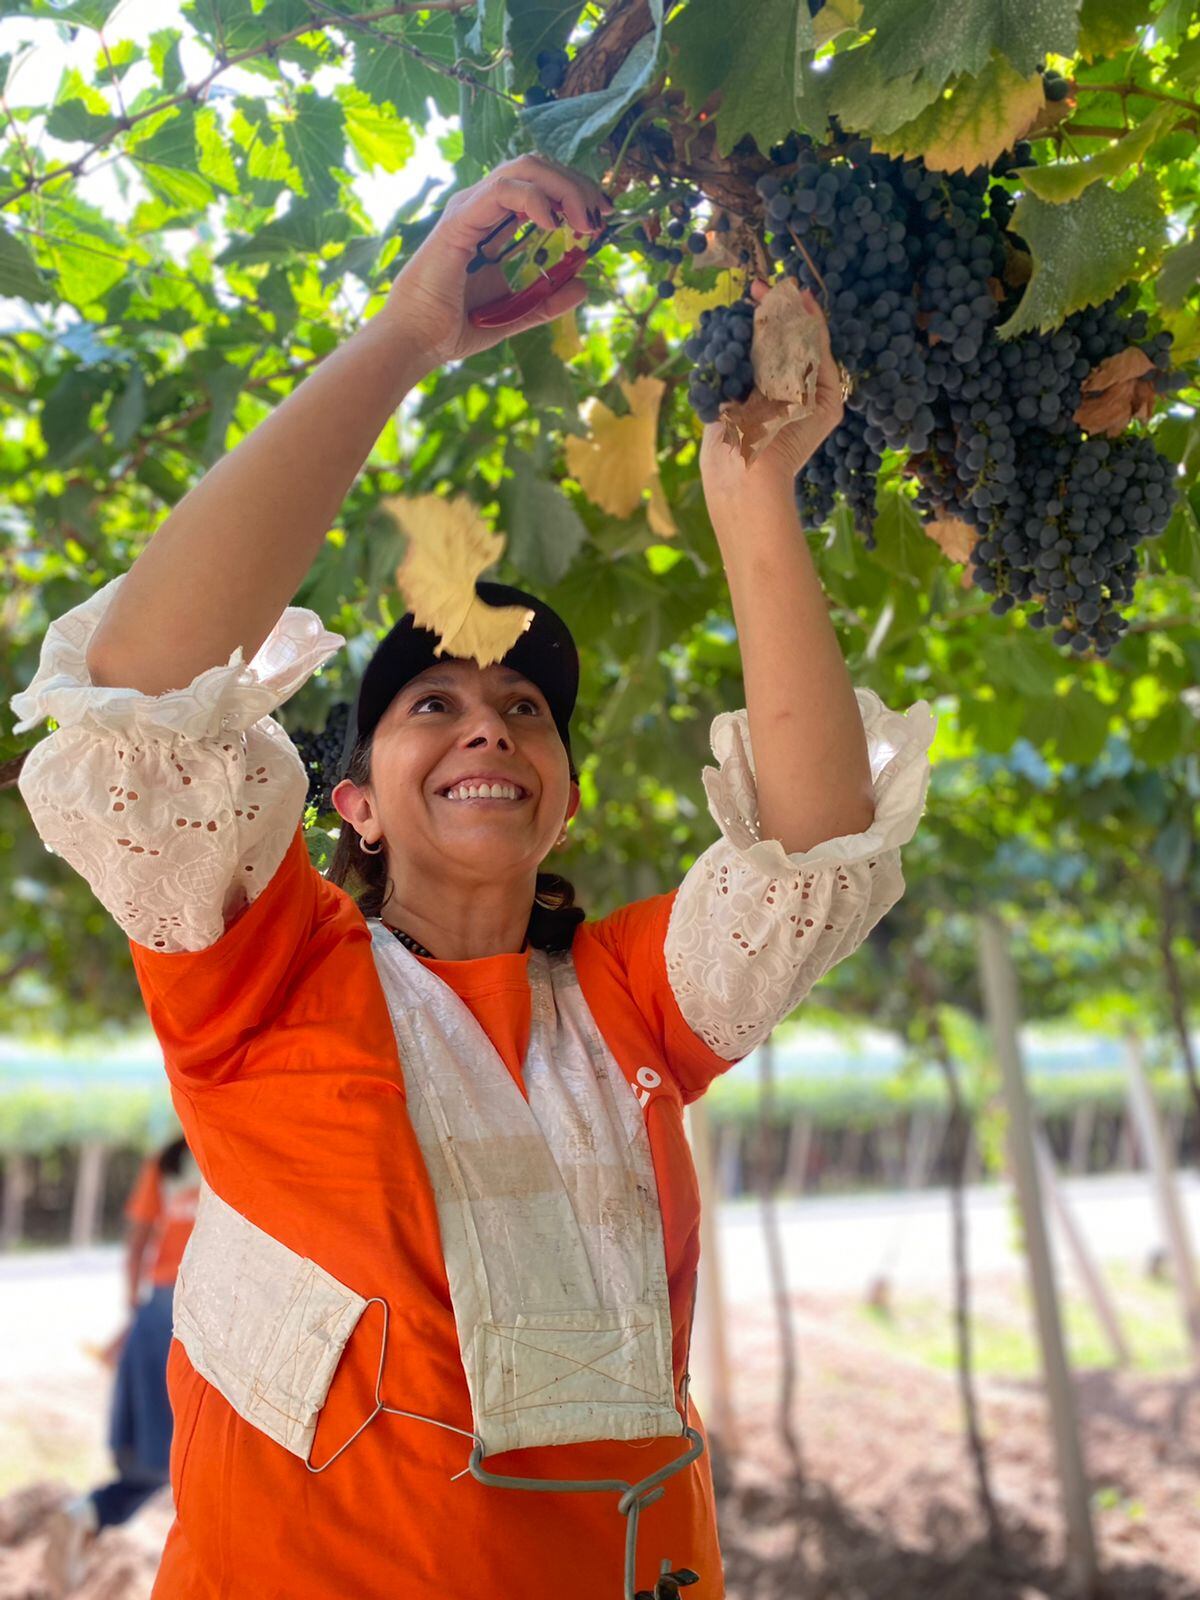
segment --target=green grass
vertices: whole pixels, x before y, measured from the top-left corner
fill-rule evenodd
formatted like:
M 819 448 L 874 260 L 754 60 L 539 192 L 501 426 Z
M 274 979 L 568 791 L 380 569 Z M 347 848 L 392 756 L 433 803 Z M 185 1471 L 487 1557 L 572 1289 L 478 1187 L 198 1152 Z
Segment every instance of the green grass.
M 1105 1274 L 1132 1357 L 1132 1371 L 1160 1375 L 1188 1367 L 1188 1350 L 1174 1289 L 1130 1267 L 1109 1267 Z M 976 1308 L 972 1327 L 975 1368 L 983 1376 L 1023 1379 L 1040 1377 L 1041 1367 L 1034 1331 L 1034 1314 L 1028 1287 L 1015 1284 L 1006 1303 L 992 1293 Z M 862 1305 L 855 1310 L 856 1323 L 889 1348 L 937 1369 L 951 1371 L 956 1367 L 957 1355 L 951 1308 L 945 1299 L 930 1296 L 899 1299 L 888 1312 Z M 1073 1288 L 1061 1301 L 1070 1361 L 1075 1371 L 1114 1366 L 1112 1350 L 1089 1303 Z

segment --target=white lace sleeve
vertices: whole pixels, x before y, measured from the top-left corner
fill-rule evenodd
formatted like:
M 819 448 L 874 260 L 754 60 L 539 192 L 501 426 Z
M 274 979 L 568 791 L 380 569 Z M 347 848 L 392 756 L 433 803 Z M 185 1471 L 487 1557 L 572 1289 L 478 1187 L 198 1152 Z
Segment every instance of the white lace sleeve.
M 289 606 L 248 667 L 239 646 L 226 664 L 202 672 L 186 688 L 149 696 L 131 688 L 93 686 L 86 665 L 86 648 L 124 576 L 120 576 L 50 625 L 42 645 L 39 668 L 28 688 L 11 698 L 18 734 L 51 717 L 59 726 L 29 753 L 19 779 L 19 789 L 44 844 L 80 873 L 132 941 L 165 953 L 201 950 L 216 942 L 241 910 L 261 894 L 281 862 L 303 814 L 307 782 L 302 764 L 284 729 L 268 713 L 285 701 L 345 642 L 309 610 Z
M 722 1059 L 737 1060 L 759 1044 L 800 1002 L 822 975 L 855 949 L 904 892 L 899 848 L 913 837 L 924 803 L 929 776 L 928 750 L 936 727 L 927 702 L 918 702 L 904 715 L 889 710 L 874 692 L 858 688 L 856 695 L 867 738 L 876 804 L 875 820 L 865 832 L 826 840 L 803 852 L 787 854 L 778 840 L 760 840 L 754 762 L 745 710 L 716 717 L 711 738 L 719 769 L 705 768 L 704 779 L 710 810 L 723 833 L 686 874 L 672 909 L 665 944 L 666 968 L 673 992 L 687 1025 Z

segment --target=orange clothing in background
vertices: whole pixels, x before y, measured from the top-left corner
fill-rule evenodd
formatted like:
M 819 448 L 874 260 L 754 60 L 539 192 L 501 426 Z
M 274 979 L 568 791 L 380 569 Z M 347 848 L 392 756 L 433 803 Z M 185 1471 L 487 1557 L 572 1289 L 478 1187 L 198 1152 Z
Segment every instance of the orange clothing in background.
M 126 1203 L 124 1214 L 128 1220 L 155 1227 L 157 1231 L 147 1276 L 154 1287 L 174 1285 L 183 1254 L 194 1225 L 199 1194 L 199 1184 L 164 1183 L 156 1157 L 143 1162 L 137 1182 Z
M 372 956 L 370 931 L 352 899 L 314 870 L 299 829 L 272 881 L 214 945 L 200 952 L 162 954 L 132 945 L 142 995 L 159 1038 L 185 1136 L 206 1181 L 233 1209 L 364 1297 L 381 1296 L 390 1308 L 383 1402 L 471 1430 L 472 1415 L 440 1240 L 436 1202 L 410 1120 L 392 1024 Z M 427 1423 L 381 1414 L 327 1470 L 318 1474 L 246 1421 L 194 1369 L 177 1341 L 171 1347 L 169 1379 L 176 1421 L 171 1468 L 177 1511 L 153 1594 L 160 1600 L 438 1600 L 452 1594 L 501 1600 L 621 1600 L 625 1527 L 614 1493 L 535 1493 L 486 1487 L 465 1474 L 470 1440 Z M 665 971 L 663 943 L 673 897 L 661 895 L 579 928 L 573 954 L 583 994 L 606 1041 L 643 1105 L 661 1202 L 678 1396 L 684 1367 L 699 1248 L 699 1199 L 682 1110 L 728 1065 L 691 1032 L 678 1010 Z M 724 1594 L 709 1464 L 706 1457 L 675 1477 L 641 1517 L 637 1587 L 652 1589 L 664 1557 L 702 1574 L 689 1597 L 717 1600 Z M 519 1085 L 531 1018 L 526 954 L 509 954 L 468 962 L 426 962 L 470 1007 Z M 683 1453 L 682 1437 L 603 1442 L 512 1451 L 487 1458 L 489 1471 L 517 1476 L 638 1481 Z M 325 1464 L 373 1410 L 383 1317 L 372 1304 L 349 1341 L 319 1420 L 311 1461 Z

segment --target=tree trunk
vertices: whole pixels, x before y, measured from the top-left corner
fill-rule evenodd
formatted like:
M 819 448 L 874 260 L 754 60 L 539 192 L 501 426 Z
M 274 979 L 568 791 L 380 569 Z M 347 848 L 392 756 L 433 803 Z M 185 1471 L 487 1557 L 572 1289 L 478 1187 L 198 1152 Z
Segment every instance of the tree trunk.
M 798 1374 L 797 1352 L 798 1340 L 789 1305 L 785 1254 L 774 1198 L 774 1142 L 772 1136 L 774 1104 L 774 1073 L 773 1042 L 770 1036 L 758 1050 L 760 1095 L 756 1174 L 770 1283 L 778 1322 L 781 1363 L 781 1381 L 778 1418 L 780 1436 L 791 1460 L 798 1482 L 803 1480 L 803 1460 L 794 1422 L 794 1408 Z
M 107 1152 L 104 1143 L 86 1139 L 80 1148 L 72 1210 L 71 1233 L 71 1246 L 77 1249 L 86 1248 L 96 1241 L 104 1189 L 104 1176 Z
M 957 1073 L 937 1010 L 938 998 L 937 982 L 931 968 L 920 956 L 910 957 L 910 973 L 925 1016 L 933 1055 L 945 1083 L 949 1112 L 946 1142 L 949 1154 L 957 1372 L 965 1428 L 975 1474 L 977 1495 L 992 1553 L 999 1557 L 1004 1551 L 1003 1528 L 993 1494 L 975 1384 L 971 1316 L 971 1291 L 969 1267 L 969 1237 L 965 1201 L 965 1182 L 972 1137 L 971 1120 L 963 1100 Z
M 23 1240 L 25 1205 L 32 1188 L 32 1174 L 30 1157 L 20 1152 L 10 1152 L 5 1160 L 2 1203 L 0 1207 L 0 1250 L 7 1251 L 17 1249 Z
M 1173 940 L 1176 923 L 1176 891 L 1164 878 L 1161 894 L 1162 915 L 1160 922 L 1160 941 L 1171 1013 L 1181 1050 L 1185 1073 L 1197 1116 L 1200 1117 L 1200 1075 L 1189 1029 L 1186 999 L 1182 979 L 1173 948 Z

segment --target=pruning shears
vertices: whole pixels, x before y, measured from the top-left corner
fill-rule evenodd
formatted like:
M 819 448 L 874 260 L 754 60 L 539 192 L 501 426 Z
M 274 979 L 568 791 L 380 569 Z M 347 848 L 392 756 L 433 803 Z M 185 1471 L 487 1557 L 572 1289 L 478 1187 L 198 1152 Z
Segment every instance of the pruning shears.
M 615 213 L 602 229 L 591 237 L 588 243 L 568 250 L 555 263 L 539 268 L 539 275 L 523 287 L 509 291 L 470 310 L 467 318 L 473 327 L 499 328 L 520 320 L 539 307 L 563 285 L 577 275 L 589 259 L 618 233 L 644 220 L 642 213 Z M 484 248 L 516 219 L 511 211 L 477 244 L 475 256 L 468 265 L 468 273 L 473 273 L 487 266 L 497 265 L 524 248 L 539 230 L 535 222 L 516 232 L 495 256 L 487 256 Z

